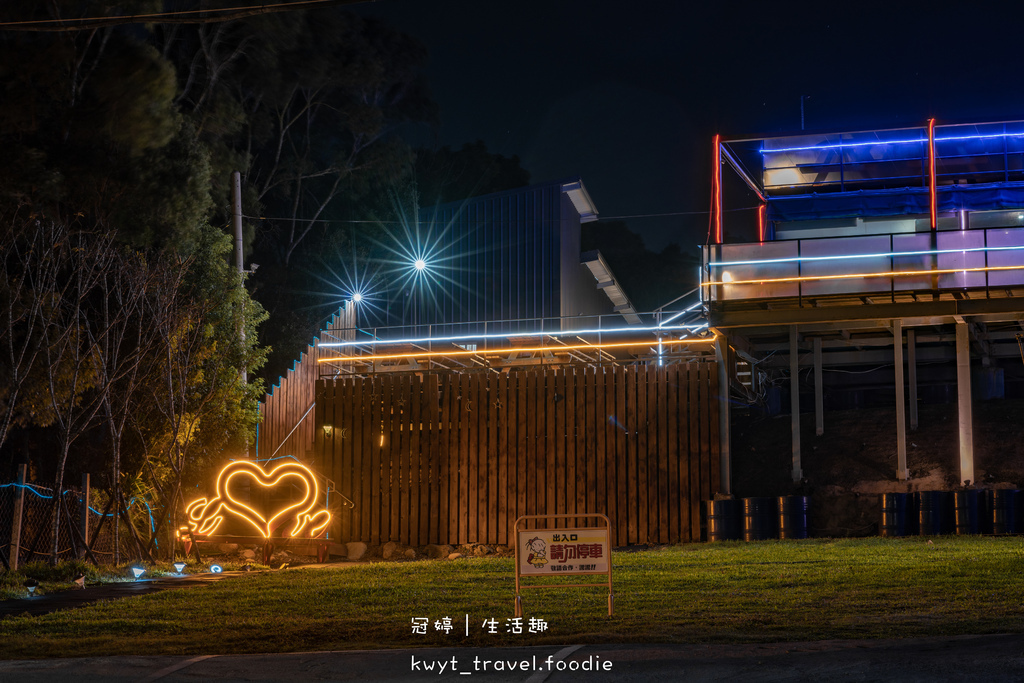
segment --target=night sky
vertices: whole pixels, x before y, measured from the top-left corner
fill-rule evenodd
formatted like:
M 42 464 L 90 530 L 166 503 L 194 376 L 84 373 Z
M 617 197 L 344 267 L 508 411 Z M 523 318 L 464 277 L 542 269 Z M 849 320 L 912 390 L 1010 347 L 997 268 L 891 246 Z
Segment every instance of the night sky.
M 932 115 L 941 123 L 1024 119 L 1024 9 L 1017 3 L 970 4 L 932 3 L 744 3 L 649 0 L 382 0 L 356 8 L 420 39 L 430 50 L 429 82 L 440 108 L 441 128 L 406 131 L 414 143 L 458 146 L 479 139 L 503 155 L 519 155 L 535 182 L 581 175 L 603 218 L 708 210 L 711 136 L 718 132 L 726 138 L 800 131 L 800 96 L 805 95 L 805 124 L 808 131 L 837 131 L 920 125 Z M 626 221 L 656 251 L 672 240 L 687 248 L 706 241 L 707 213 Z

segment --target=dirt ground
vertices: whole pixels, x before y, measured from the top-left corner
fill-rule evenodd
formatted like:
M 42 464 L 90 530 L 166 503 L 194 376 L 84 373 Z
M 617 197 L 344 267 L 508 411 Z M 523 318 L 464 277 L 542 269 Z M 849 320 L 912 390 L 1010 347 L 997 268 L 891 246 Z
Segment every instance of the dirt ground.
M 883 408 L 830 412 L 824 414 L 824 435 L 815 436 L 814 413 L 801 413 L 801 434 L 803 482 L 792 482 L 791 420 L 788 414 L 765 418 L 745 409 L 732 411 L 733 493 L 738 497 L 800 494 L 811 496 L 812 526 L 822 535 L 869 535 L 876 533 L 881 493 L 955 489 L 960 483 L 958 417 L 956 404 L 938 404 L 919 407 L 919 427 L 912 431 L 907 427 L 907 460 L 911 480 L 900 483 L 896 478 L 897 462 L 895 408 Z M 987 488 L 1024 488 L 1024 399 L 1003 399 L 973 403 L 974 450 L 976 485 Z

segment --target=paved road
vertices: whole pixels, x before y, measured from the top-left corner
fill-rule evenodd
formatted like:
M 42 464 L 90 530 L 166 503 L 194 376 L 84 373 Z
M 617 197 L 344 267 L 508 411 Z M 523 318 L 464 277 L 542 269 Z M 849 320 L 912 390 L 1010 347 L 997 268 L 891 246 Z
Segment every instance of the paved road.
M 329 652 L 236 656 L 154 657 L 117 657 L 0 662 L 0 681 L 21 683 L 80 682 L 193 683 L 197 681 L 393 681 L 472 680 L 531 683 L 574 681 L 606 683 L 661 680 L 694 682 L 735 680 L 754 683 L 772 681 L 997 681 L 1024 680 L 1024 634 L 873 641 L 830 641 L 752 645 L 601 645 L 478 649 L 468 648 Z

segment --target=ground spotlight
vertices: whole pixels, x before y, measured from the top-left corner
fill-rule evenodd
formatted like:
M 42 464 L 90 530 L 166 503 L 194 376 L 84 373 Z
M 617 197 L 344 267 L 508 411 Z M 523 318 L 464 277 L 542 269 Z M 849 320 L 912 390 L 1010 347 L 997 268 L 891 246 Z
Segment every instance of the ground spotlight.
M 210 566 L 210 572 L 213 573 L 218 574 L 223 572 L 223 568 L 219 565 L 218 564 L 214 564 Z
M 178 574 L 180 575 L 183 571 L 187 564 L 179 561 L 172 564 Z
M 74 583 L 78 585 L 78 587 L 84 589 L 85 587 L 85 574 L 79 571 L 73 578 Z
M 131 570 L 136 580 L 138 580 L 146 571 L 146 569 L 139 567 L 132 567 Z
M 33 578 L 29 578 L 23 584 L 27 589 L 30 597 L 34 596 L 36 589 L 38 586 L 38 581 Z

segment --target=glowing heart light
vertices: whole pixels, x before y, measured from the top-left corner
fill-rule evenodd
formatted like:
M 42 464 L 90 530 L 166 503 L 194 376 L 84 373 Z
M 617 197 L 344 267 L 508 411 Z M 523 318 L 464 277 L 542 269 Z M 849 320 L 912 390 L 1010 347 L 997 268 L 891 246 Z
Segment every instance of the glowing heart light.
M 279 465 L 268 472 L 252 461 L 236 461 L 228 464 L 219 472 L 216 484 L 216 496 L 211 500 L 200 498 L 190 503 L 186 508 L 189 526 L 195 535 L 212 535 L 223 521 L 225 514 L 231 514 L 253 526 L 265 538 L 270 538 L 278 527 L 294 519 L 287 536 L 298 537 L 305 535 L 314 539 L 326 528 L 331 519 L 330 513 L 322 508 L 318 510 L 319 488 L 315 475 L 308 467 L 296 462 L 287 462 Z M 268 490 L 284 483 L 297 483 L 302 494 L 300 498 L 291 502 L 267 517 L 231 495 L 230 490 L 231 481 L 249 479 Z

